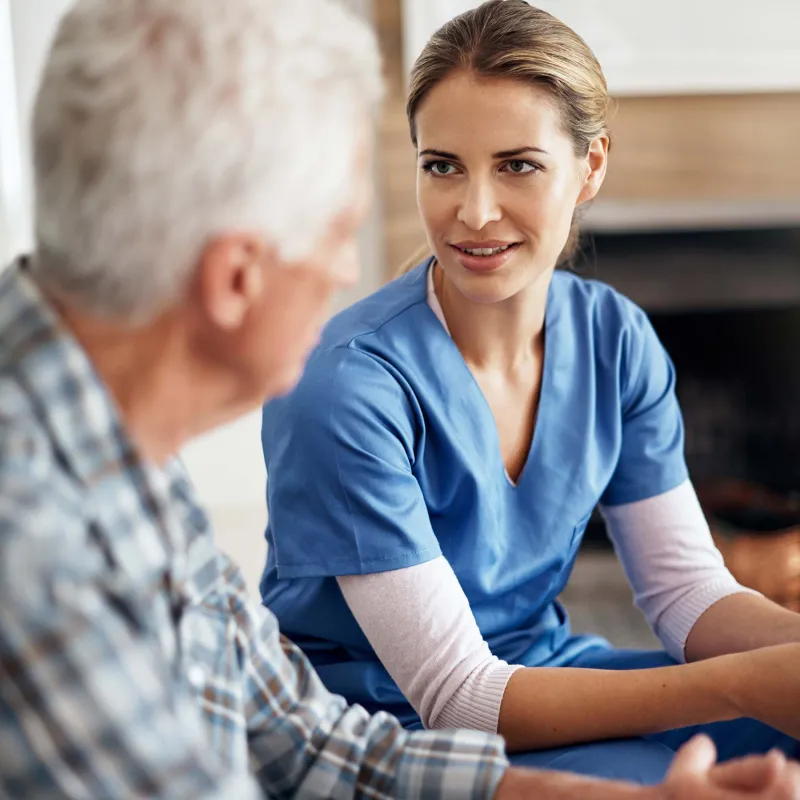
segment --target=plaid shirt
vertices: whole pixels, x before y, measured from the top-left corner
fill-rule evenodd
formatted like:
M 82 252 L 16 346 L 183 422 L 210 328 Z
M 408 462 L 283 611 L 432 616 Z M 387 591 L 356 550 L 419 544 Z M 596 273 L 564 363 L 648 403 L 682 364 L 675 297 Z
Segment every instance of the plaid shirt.
M 372 716 L 327 692 L 303 655 L 279 634 L 275 617 L 247 596 L 239 570 L 215 548 L 208 522 L 179 463 L 160 469 L 142 460 L 127 436 L 111 400 L 81 347 L 62 329 L 21 262 L 0 274 L 0 795 L 31 798 L 107 798 L 142 797 L 243 800 L 255 797 L 342 798 L 490 798 L 507 766 L 500 738 L 475 732 L 406 732 L 387 714 Z

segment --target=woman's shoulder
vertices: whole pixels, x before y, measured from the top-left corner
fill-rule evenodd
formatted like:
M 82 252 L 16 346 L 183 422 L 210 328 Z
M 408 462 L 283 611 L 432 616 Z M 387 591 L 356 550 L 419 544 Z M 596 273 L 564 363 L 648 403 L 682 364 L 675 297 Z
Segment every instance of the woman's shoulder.
M 422 263 L 406 274 L 392 281 L 333 316 L 324 329 L 320 343 L 322 348 L 350 347 L 359 338 L 379 333 L 388 326 L 394 328 L 412 328 L 409 318 L 418 307 L 425 306 L 427 297 L 426 274 L 427 263 Z
M 430 315 L 426 300 L 426 275 L 423 264 L 337 314 L 325 326 L 319 343 L 310 355 L 298 384 L 291 392 L 270 402 L 264 409 L 265 419 L 280 419 L 280 425 L 288 422 L 288 416 L 301 417 L 307 423 L 358 416 L 371 409 L 382 408 L 401 416 L 409 416 L 409 398 L 414 394 L 407 381 L 403 355 L 408 349 L 406 342 L 420 337 L 420 316 Z
M 598 279 L 585 277 L 570 271 L 560 270 L 554 274 L 552 285 L 554 295 L 560 307 L 566 307 L 573 322 L 583 321 L 607 333 L 618 334 L 627 329 L 639 327 L 647 318 L 646 312 L 634 302 L 612 286 Z
M 413 395 L 412 382 L 419 391 L 419 376 L 431 373 L 430 338 L 441 333 L 441 325 L 427 303 L 427 261 L 335 315 L 325 327 L 319 343 L 309 358 L 297 391 L 314 396 L 337 389 L 349 401 L 359 397 L 373 399 L 389 392 Z
M 602 367 L 603 374 L 614 373 L 620 381 L 634 369 L 641 369 L 643 364 L 656 365 L 663 361 L 662 348 L 646 311 L 609 284 L 573 273 L 559 271 L 554 275 L 552 298 L 555 302 L 555 322 L 561 335 L 573 342 L 577 357 L 586 359 Z
M 412 440 L 416 417 L 413 396 L 403 376 L 388 362 L 371 352 L 350 345 L 320 347 L 312 354 L 300 379 L 291 391 L 266 403 L 262 410 L 262 441 L 265 451 L 273 449 L 276 441 L 290 439 L 296 448 L 312 451 L 326 443 L 345 438 L 363 442 L 391 434 L 403 440 Z

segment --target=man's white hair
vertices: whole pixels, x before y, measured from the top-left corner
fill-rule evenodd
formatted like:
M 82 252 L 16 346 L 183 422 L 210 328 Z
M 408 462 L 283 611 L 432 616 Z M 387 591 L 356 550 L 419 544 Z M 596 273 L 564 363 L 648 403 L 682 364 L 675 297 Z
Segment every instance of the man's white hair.
M 267 237 L 286 261 L 303 257 L 351 198 L 358 134 L 381 96 L 380 66 L 376 40 L 366 23 L 333 0 L 79 0 L 62 21 L 52 47 L 37 98 L 33 122 L 36 246 L 35 267 L 40 282 L 94 314 L 144 322 L 181 298 L 205 244 L 223 232 L 248 232 Z

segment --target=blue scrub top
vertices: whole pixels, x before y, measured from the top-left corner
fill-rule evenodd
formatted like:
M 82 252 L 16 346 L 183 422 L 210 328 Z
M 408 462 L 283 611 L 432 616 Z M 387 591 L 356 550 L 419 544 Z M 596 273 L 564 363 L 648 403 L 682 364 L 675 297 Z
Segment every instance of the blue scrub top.
M 674 369 L 643 311 L 606 285 L 558 270 L 553 276 L 546 306 L 545 353 L 539 408 L 530 452 L 516 487 L 506 477 L 492 411 L 453 341 L 427 302 L 427 262 L 341 313 L 330 322 L 295 391 L 268 404 L 263 411 L 262 442 L 268 474 L 268 560 L 261 584 L 262 599 L 278 617 L 283 632 L 306 652 L 330 690 L 372 710 L 387 709 L 410 725 L 417 717 L 377 658 L 344 601 L 334 576 L 397 570 L 444 556 L 453 567 L 491 652 L 508 663 L 531 665 L 564 665 L 600 639 L 571 636 L 568 620 L 557 598 L 567 583 L 585 527 L 595 506 L 629 503 L 664 493 L 686 480 L 682 421 L 674 390 Z

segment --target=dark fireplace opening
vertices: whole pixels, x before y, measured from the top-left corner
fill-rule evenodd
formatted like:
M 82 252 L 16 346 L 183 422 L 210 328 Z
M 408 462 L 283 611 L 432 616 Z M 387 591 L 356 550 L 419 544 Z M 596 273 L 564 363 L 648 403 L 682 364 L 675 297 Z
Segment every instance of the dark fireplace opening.
M 767 510 L 730 508 L 728 523 L 750 530 L 776 530 L 800 522 L 800 231 L 799 227 L 726 231 L 675 231 L 646 234 L 594 233 L 586 242 L 575 270 L 613 285 L 649 312 L 650 320 L 676 367 L 678 395 L 686 429 L 686 456 L 690 474 L 702 498 L 722 486 L 762 488 L 781 501 Z M 608 546 L 602 519 L 596 513 L 586 533 L 587 546 Z
M 781 492 L 797 492 L 800 488 L 800 308 L 795 307 L 667 314 L 662 312 L 650 315 L 655 329 L 676 367 L 678 378 L 677 390 L 686 429 L 686 456 L 692 477 L 698 483 L 721 479 L 735 479 L 759 483 Z

